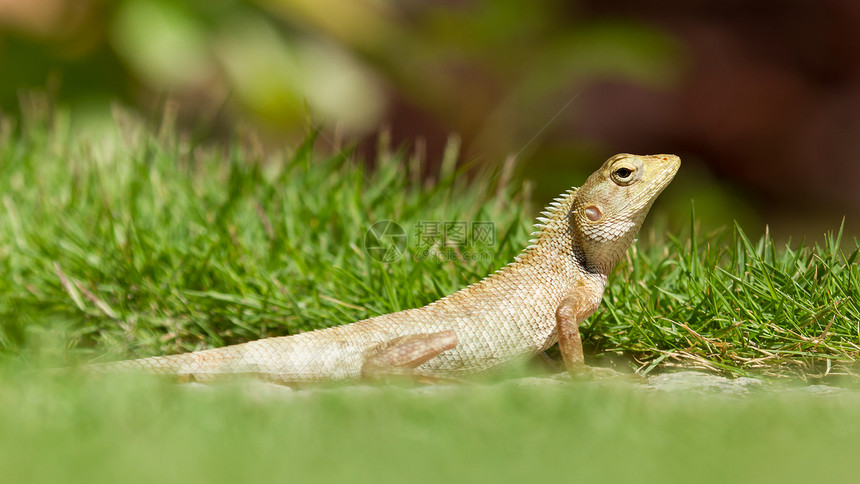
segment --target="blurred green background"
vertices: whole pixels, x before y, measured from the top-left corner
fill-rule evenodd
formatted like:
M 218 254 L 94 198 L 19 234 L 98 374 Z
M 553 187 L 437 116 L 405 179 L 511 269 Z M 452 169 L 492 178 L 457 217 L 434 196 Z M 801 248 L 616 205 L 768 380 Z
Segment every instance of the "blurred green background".
M 521 158 L 518 176 L 533 180 L 539 204 L 580 181 L 602 160 L 617 152 L 681 154 L 685 164 L 680 176 L 658 203 L 673 225 L 688 223 L 691 198 L 705 228 L 729 225 L 736 218 L 751 235 L 764 231 L 766 223 L 777 238 L 819 238 L 824 230 L 837 228 L 845 216 L 847 233 L 857 234 L 860 195 L 860 4 L 849 0 L 767 2 L 594 0 L 521 2 L 505 0 L 394 1 L 388 0 L 0 0 L 0 109 L 7 124 L 47 106 L 71 111 L 74 129 L 95 136 L 112 125 L 111 105 L 118 102 L 158 124 L 165 112 L 175 112 L 181 130 L 201 142 L 230 138 L 238 125 L 259 134 L 264 147 L 299 141 L 313 124 L 323 123 L 322 150 L 355 143 L 361 156 L 372 160 L 379 132 L 388 130 L 394 144 L 425 153 L 433 170 L 451 133 L 460 136 L 466 162 L 501 164 L 510 154 Z

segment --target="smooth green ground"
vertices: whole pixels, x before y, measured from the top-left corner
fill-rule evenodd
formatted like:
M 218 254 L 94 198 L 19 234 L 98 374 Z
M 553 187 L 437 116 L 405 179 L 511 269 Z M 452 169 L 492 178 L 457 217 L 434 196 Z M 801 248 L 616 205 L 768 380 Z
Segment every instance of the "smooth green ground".
M 621 386 L 580 383 L 558 387 L 468 386 L 422 394 L 400 388 L 319 391 L 282 398 L 256 398 L 238 386 L 224 385 L 206 390 L 191 389 L 152 379 L 116 378 L 95 381 L 75 377 L 25 378 L 19 375 L 0 377 L 0 464 L 4 482 L 164 482 L 189 483 L 238 482 L 744 482 L 819 482 L 855 480 L 857 472 L 856 457 L 860 444 L 860 394 L 819 396 L 776 392 L 743 396 L 652 393 Z

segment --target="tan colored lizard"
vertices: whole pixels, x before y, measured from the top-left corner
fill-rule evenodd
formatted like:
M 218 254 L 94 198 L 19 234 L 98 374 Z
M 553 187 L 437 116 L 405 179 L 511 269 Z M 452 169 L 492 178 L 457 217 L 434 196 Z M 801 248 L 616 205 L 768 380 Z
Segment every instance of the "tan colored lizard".
M 519 254 L 514 262 L 474 284 L 423 307 L 382 315 L 342 326 L 189 353 L 93 365 L 93 370 L 108 371 L 135 369 L 207 380 L 226 374 L 252 374 L 285 383 L 349 380 L 404 374 L 418 378 L 455 377 L 485 371 L 516 358 L 536 355 L 558 342 L 566 368 L 574 375 L 586 369 L 578 326 L 599 307 L 609 273 L 633 240 L 655 199 L 672 180 L 680 166 L 680 159 L 673 155 L 640 156 L 620 153 L 607 161 L 578 189 L 571 189 L 554 200 L 538 220 L 532 244 Z

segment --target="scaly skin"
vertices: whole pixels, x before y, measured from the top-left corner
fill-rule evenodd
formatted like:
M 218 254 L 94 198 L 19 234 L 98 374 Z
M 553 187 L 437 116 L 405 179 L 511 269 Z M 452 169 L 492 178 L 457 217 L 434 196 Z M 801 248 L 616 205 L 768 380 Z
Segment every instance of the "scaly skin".
M 515 261 L 479 282 L 421 308 L 410 309 L 345 325 L 290 336 L 269 338 L 231 346 L 183 354 L 94 365 L 90 368 L 101 371 L 132 369 L 209 380 L 225 374 L 252 374 L 283 383 L 333 381 L 406 374 L 416 377 L 455 377 L 484 371 L 514 359 L 533 356 L 558 342 L 567 369 L 576 375 L 585 369 L 578 326 L 599 307 L 608 275 L 633 240 L 654 200 L 672 180 L 681 163 L 676 155 L 642 156 L 623 154 L 612 157 L 578 189 L 571 189 L 553 201 L 539 219 L 532 244 L 518 255 Z

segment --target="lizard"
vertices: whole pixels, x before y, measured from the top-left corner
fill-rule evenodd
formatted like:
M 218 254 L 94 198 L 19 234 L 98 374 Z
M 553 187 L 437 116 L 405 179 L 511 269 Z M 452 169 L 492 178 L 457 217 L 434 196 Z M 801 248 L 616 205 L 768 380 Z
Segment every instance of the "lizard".
M 373 317 L 349 324 L 188 353 L 90 365 L 100 372 L 136 369 L 158 374 L 169 374 L 204 382 L 230 374 L 248 374 L 285 384 L 374 379 L 403 375 L 420 380 L 452 379 L 489 370 L 514 359 L 538 355 L 557 342 L 566 371 L 576 376 L 586 371 L 579 326 L 598 309 L 611 271 L 637 234 L 653 202 L 674 177 L 680 166 L 680 157 L 666 154 L 644 156 L 621 153 L 610 158 L 579 187 L 568 190 L 552 201 L 538 219 L 528 247 L 518 254 L 513 262 L 473 284 L 425 306 Z

